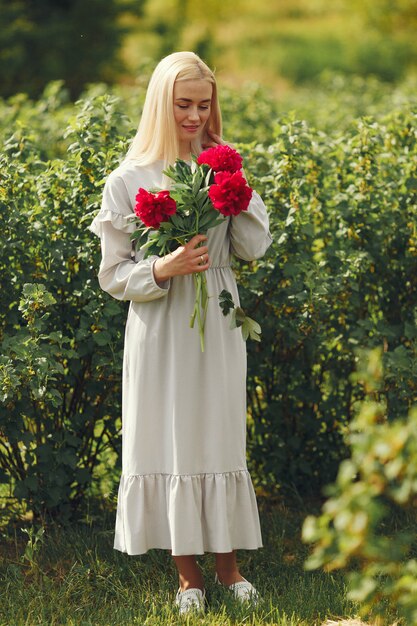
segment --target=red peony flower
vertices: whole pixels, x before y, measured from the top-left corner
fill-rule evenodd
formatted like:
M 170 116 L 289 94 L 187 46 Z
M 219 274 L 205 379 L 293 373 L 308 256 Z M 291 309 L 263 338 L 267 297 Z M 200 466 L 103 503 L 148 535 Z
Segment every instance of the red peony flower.
M 146 226 L 159 229 L 161 223 L 167 221 L 168 217 L 172 215 L 176 212 L 176 203 L 174 199 L 169 196 L 169 191 L 164 190 L 157 193 L 153 193 L 149 192 L 143 188 L 139 188 L 138 194 L 136 196 L 135 214 L 137 215 Z
M 226 216 L 233 215 L 237 215 L 242 211 L 247 210 L 252 194 L 252 190 L 247 184 L 245 179 L 240 171 L 234 172 L 222 171 L 215 174 L 214 183 L 209 189 L 208 194 L 215 209 Z
M 228 145 L 218 145 L 202 152 L 198 157 L 197 162 L 199 165 L 206 164 L 212 168 L 214 172 L 218 172 L 222 171 L 233 172 L 239 171 L 242 167 L 242 158 L 239 153 Z

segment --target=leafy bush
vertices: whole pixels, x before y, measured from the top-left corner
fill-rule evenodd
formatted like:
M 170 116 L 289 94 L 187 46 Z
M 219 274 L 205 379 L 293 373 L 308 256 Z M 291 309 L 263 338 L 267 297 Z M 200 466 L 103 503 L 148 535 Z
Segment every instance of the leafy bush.
M 248 344 L 249 463 L 258 487 L 270 493 L 282 487 L 315 494 L 336 475 L 339 463 L 348 453 L 344 435 L 364 390 L 349 377 L 355 368 L 355 348 L 383 346 L 384 376 L 379 394 L 387 403 L 391 420 L 406 414 L 416 397 L 415 351 L 417 334 L 416 117 L 405 91 L 400 108 L 382 116 L 391 101 L 387 95 L 378 117 L 351 121 L 354 105 L 342 126 L 336 113 L 336 87 L 331 87 L 328 105 L 337 127 L 319 131 L 292 115 L 276 118 L 274 103 L 256 87 L 241 96 L 226 92 L 225 124 L 233 138 L 241 137 L 247 175 L 269 206 L 274 243 L 266 257 L 254 263 L 236 263 L 244 310 L 263 325 L 263 342 Z M 2 300 L 0 306 L 0 340 L 2 344 L 0 421 L 3 476 L 17 497 L 27 500 L 37 515 L 70 516 L 79 514 L 84 496 L 97 481 L 99 464 L 105 463 L 110 486 L 113 466 L 119 455 L 121 353 L 126 306 L 100 291 L 96 278 L 99 261 L 99 242 L 85 229 L 100 203 L 103 182 L 123 154 L 134 131 L 143 91 L 126 93 L 124 101 L 106 94 L 104 85 L 93 86 L 74 109 L 57 84 L 49 86 L 42 100 L 35 104 L 23 97 L 1 104 L 4 146 L 0 162 L 2 170 L 0 227 L 6 244 L 0 249 Z M 257 110 L 266 112 L 259 134 L 264 143 L 248 142 L 257 120 Z M 368 90 L 374 109 L 382 86 L 372 83 Z M 31 327 L 27 312 L 36 302 L 38 314 Z M 15 132 L 6 130 L 13 120 Z
M 313 89 L 311 85 L 280 95 L 278 103 L 278 109 L 281 115 L 286 115 L 288 111 L 294 112 L 295 118 L 304 120 L 313 128 L 319 129 L 332 136 L 341 136 L 350 129 L 355 120 L 359 118 L 372 116 L 375 121 L 383 121 L 384 117 L 397 110 L 411 110 L 417 106 L 417 92 L 415 80 L 410 80 L 399 85 L 388 88 L 385 84 L 373 77 L 365 79 L 357 75 L 351 76 L 325 71 L 318 76 Z
M 328 498 L 319 517 L 309 516 L 304 523 L 303 532 L 304 541 L 315 544 L 313 553 L 307 562 L 307 568 L 312 569 L 324 566 L 328 571 L 342 568 L 349 569 L 350 598 L 360 602 L 362 613 L 367 614 L 372 610 L 386 617 L 388 604 L 405 618 L 407 624 L 417 624 L 417 546 L 415 532 L 415 523 L 417 508 L 417 407 L 412 408 L 407 418 L 389 422 L 386 404 L 375 401 L 382 380 L 381 351 L 375 350 L 369 354 L 369 363 L 357 376 L 367 387 L 367 396 L 351 423 L 349 437 L 351 456 L 341 464 L 335 484 L 326 489 Z
M 250 413 L 252 417 L 249 450 L 252 469 L 264 486 L 291 484 L 300 492 L 318 492 L 335 474 L 339 463 L 345 454 L 344 431 L 352 416 L 354 402 L 362 396 L 362 391 L 349 377 L 355 366 L 355 347 L 383 346 L 385 374 L 381 392 L 388 402 L 390 419 L 402 416 L 417 399 L 416 354 L 417 266 L 416 227 L 417 197 L 416 120 L 415 112 L 392 113 L 382 124 L 366 117 L 354 123 L 340 136 L 332 136 L 310 129 L 304 122 L 289 119 L 280 125 L 275 143 L 267 147 L 260 145 L 242 146 L 251 180 L 269 205 L 274 242 L 267 256 L 253 265 L 240 264 L 240 280 L 243 285 L 243 306 L 249 315 L 262 321 L 263 339 L 261 346 L 249 345 L 248 393 Z
M 1 389 L 0 422 L 3 477 L 12 484 L 14 496 L 28 501 L 36 516 L 50 515 L 66 518 L 82 513 L 79 506 L 104 451 L 111 448 L 118 452 L 117 433 L 120 426 L 120 376 L 124 305 L 113 301 L 99 290 L 95 276 L 99 260 L 99 248 L 86 228 L 92 213 L 98 208 L 104 179 L 116 164 L 121 148 L 118 142 L 118 127 L 123 124 L 111 98 L 99 97 L 94 101 L 80 104 L 78 114 L 65 133 L 72 142 L 65 160 L 41 161 L 42 143 L 33 143 L 29 128 L 22 128 L 7 141 L 1 164 L 5 177 L 0 196 L 1 207 L 0 224 L 6 245 L 0 250 L 2 300 L 0 312 L 0 336 L 3 356 L 0 363 Z M 24 287 L 21 308 L 25 320 L 19 314 L 22 286 L 31 282 Z
M 89 479 L 89 472 L 78 466 L 78 445 L 82 442 L 69 428 L 53 430 L 45 426 L 45 420 L 59 408 L 63 399 L 57 388 L 57 381 L 62 379 L 65 374 L 64 361 L 77 355 L 70 347 L 65 347 L 71 341 L 59 331 L 45 332 L 49 315 L 47 309 L 57 301 L 42 285 L 24 284 L 23 295 L 19 308 L 27 324 L 11 335 L 6 335 L 2 343 L 3 354 L 0 358 L 0 377 L 1 399 L 5 410 L 2 416 L 2 431 L 7 434 L 7 441 L 1 441 L 4 457 L 1 463 L 4 477 L 7 469 L 16 482 L 14 496 L 32 502 L 36 512 L 41 512 L 41 505 L 52 511 L 61 502 L 60 512 L 62 516 L 68 498 L 71 484 L 75 478 L 80 486 Z

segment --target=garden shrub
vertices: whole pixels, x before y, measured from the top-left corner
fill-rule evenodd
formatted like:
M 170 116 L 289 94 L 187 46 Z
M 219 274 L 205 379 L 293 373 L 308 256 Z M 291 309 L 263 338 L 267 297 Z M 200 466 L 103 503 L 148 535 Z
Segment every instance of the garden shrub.
M 360 603 L 361 614 L 377 613 L 386 618 L 388 608 L 397 611 L 409 625 L 417 623 L 417 545 L 415 531 L 417 504 L 417 407 L 412 408 L 407 418 L 389 421 L 386 402 L 377 401 L 383 381 L 380 349 L 374 349 L 368 356 L 368 364 L 361 367 L 356 378 L 362 381 L 366 388 L 366 396 L 349 427 L 350 458 L 342 462 L 335 483 L 326 489 L 328 498 L 319 517 L 309 516 L 303 525 L 303 537 L 306 542 L 315 544 L 313 552 L 306 564 L 309 569 L 324 567 L 329 571 L 342 568 L 348 570 L 349 596 Z
M 33 144 L 30 129 L 22 127 L 6 143 L 1 165 L 5 174 L 0 199 L 1 204 L 0 227 L 6 244 L 0 248 L 0 262 L 2 297 L 0 312 L 0 335 L 3 356 L 0 361 L 0 442 L 3 477 L 12 484 L 14 497 L 27 501 L 36 515 L 69 518 L 83 513 L 80 504 L 92 480 L 101 455 L 110 448 L 119 453 L 117 434 L 120 428 L 120 372 L 125 303 L 118 303 L 99 290 L 96 277 L 99 260 L 99 247 L 86 226 L 99 205 L 104 179 L 117 163 L 121 152 L 118 130 L 123 121 L 115 109 L 115 99 L 100 96 L 93 102 L 80 103 L 78 114 L 65 132 L 70 143 L 66 159 L 41 160 L 42 142 Z M 18 306 L 22 298 L 22 287 L 27 283 L 23 293 L 23 321 Z
M 274 242 L 265 258 L 251 264 L 240 264 L 238 270 L 244 305 L 249 315 L 262 321 L 263 340 L 260 346 L 249 344 L 248 391 L 250 422 L 249 455 L 251 466 L 259 482 L 273 490 L 275 485 L 290 485 L 299 492 L 319 493 L 322 485 L 335 475 L 339 463 L 345 454 L 344 431 L 353 415 L 353 405 L 363 392 L 349 377 L 355 366 L 355 348 L 382 346 L 385 372 L 381 393 L 388 403 L 390 420 L 405 415 L 417 398 L 416 356 L 417 272 L 416 219 L 417 203 L 416 114 L 402 111 L 393 113 L 379 123 L 367 117 L 355 122 L 339 136 L 331 136 L 309 128 L 304 122 L 290 119 L 281 122 L 275 142 L 268 146 L 258 145 L 242 146 L 250 179 L 269 205 Z
M 336 474 L 339 463 L 348 453 L 344 437 L 357 400 L 363 397 L 363 389 L 351 379 L 358 347 L 383 347 L 384 376 L 379 393 L 386 400 L 391 420 L 406 414 L 416 397 L 415 373 L 417 258 L 416 210 L 416 114 L 406 105 L 384 117 L 349 120 L 339 129 L 320 131 L 291 115 L 267 120 L 262 129 L 263 143 L 247 141 L 237 145 L 244 155 L 246 173 L 269 207 L 274 243 L 264 258 L 252 263 L 235 263 L 246 313 L 262 322 L 262 344 L 248 343 L 249 464 L 259 491 L 273 493 L 282 488 L 316 495 Z M 14 130 L 1 129 L 5 147 L 1 156 L 0 226 L 5 244 L 0 250 L 2 299 L 0 303 L 0 339 L 3 355 L 0 362 L 0 467 L 13 495 L 28 502 L 37 515 L 77 516 L 85 495 L 96 485 L 99 465 L 104 463 L 110 487 L 114 486 L 114 462 L 120 463 L 120 389 L 122 344 L 126 305 L 101 292 L 96 278 L 100 255 L 98 241 L 86 228 L 100 204 L 103 181 L 123 156 L 136 125 L 141 96 L 126 98 L 126 110 L 119 98 L 103 94 L 104 86 L 91 86 L 89 94 L 72 108 L 55 84 L 36 105 L 23 98 L 0 104 L 7 124 L 14 120 Z M 229 100 L 224 121 L 229 129 L 250 128 L 256 121 L 255 105 L 272 116 L 275 107 L 260 90 L 255 99 Z M 31 327 L 26 312 L 30 302 L 38 303 L 36 319 Z M 50 366 L 47 394 L 43 393 L 46 361 Z

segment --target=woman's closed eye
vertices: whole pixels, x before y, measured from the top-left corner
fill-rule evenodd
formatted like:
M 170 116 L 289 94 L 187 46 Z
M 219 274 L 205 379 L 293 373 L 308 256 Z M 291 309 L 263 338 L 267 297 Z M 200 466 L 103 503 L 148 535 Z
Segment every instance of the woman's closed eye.
M 210 107 L 206 105 L 202 105 L 198 107 L 198 108 L 202 110 L 208 110 L 209 108 Z M 188 107 L 188 105 L 178 105 L 180 104 L 176 105 L 181 109 L 187 109 Z

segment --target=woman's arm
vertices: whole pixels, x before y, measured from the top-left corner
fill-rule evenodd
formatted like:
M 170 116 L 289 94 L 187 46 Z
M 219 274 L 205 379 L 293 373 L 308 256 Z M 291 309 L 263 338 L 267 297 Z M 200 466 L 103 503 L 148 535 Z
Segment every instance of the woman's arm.
M 135 225 L 128 219 L 134 214 L 127 189 L 122 177 L 113 172 L 108 178 L 104 187 L 101 208 L 91 225 L 90 230 L 100 237 L 102 256 L 98 276 L 99 283 L 102 289 L 115 298 L 121 300 L 130 300 L 138 302 L 149 301 L 167 295 L 170 285 L 169 279 L 158 284 L 154 276 L 153 267 L 158 257 L 140 258 L 134 252 L 130 236 L 135 231 Z
M 135 224 L 127 219 L 133 214 L 128 193 L 123 179 L 111 173 L 105 185 L 101 209 L 89 228 L 100 237 L 102 254 L 98 277 L 101 288 L 116 299 L 143 302 L 150 301 L 165 296 L 170 288 L 170 279 L 175 276 L 189 274 L 207 270 L 209 266 L 208 248 L 202 243 L 208 238 L 203 235 L 197 235 L 184 246 L 180 247 L 172 253 L 163 257 L 153 255 L 145 259 L 143 252 L 134 252 L 130 236 L 135 231 Z
M 98 275 L 99 283 L 101 288 L 115 298 L 121 300 L 130 300 L 136 302 L 147 302 L 165 296 L 168 292 L 170 285 L 169 279 L 158 283 L 154 275 L 154 264 L 158 260 L 158 256 L 152 256 L 146 259 L 135 260 L 131 255 L 132 249 L 132 244 L 129 233 L 124 232 L 115 228 L 111 221 L 106 221 L 101 224 L 101 242 L 102 258 Z
M 269 229 L 269 219 L 265 205 L 257 192 L 253 190 L 253 194 L 247 211 L 241 212 L 238 216 L 232 217 L 229 230 L 231 241 L 231 251 L 238 257 L 249 261 L 263 256 L 272 242 L 272 238 Z M 220 136 L 208 130 L 209 140 L 202 146 L 205 148 L 214 147 L 218 145 L 226 145 Z M 242 174 L 246 178 L 244 170 L 242 168 Z M 233 148 L 232 144 L 226 143 Z
M 233 254 L 242 259 L 250 261 L 262 257 L 273 241 L 269 229 L 269 219 L 265 205 L 258 193 L 254 191 L 247 211 L 243 211 L 238 215 L 231 218 L 229 230 L 231 245 L 231 250 Z

